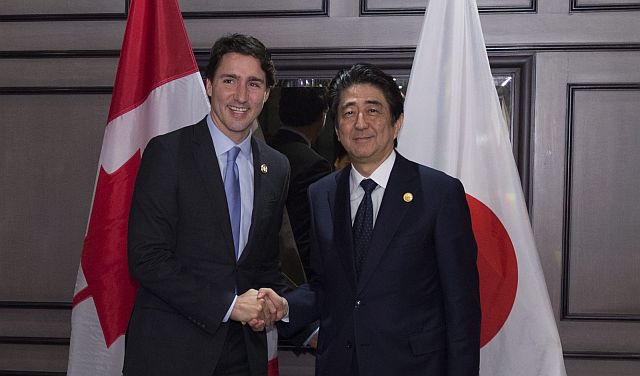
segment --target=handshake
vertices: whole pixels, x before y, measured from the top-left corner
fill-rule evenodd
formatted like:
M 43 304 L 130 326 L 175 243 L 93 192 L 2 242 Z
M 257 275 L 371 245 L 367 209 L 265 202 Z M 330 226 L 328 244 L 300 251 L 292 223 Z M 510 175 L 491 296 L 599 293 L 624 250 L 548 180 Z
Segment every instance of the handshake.
M 240 322 L 244 325 L 248 324 L 255 331 L 260 331 L 280 320 L 288 314 L 288 304 L 287 300 L 276 293 L 270 288 L 261 288 L 260 290 L 250 289 L 237 297 L 236 302 L 232 310 L 230 317 L 232 320 Z

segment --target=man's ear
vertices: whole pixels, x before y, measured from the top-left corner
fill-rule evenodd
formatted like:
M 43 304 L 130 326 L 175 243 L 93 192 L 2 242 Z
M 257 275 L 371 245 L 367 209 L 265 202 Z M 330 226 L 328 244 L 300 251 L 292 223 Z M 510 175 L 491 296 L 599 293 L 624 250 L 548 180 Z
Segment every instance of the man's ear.
M 396 139 L 402 127 L 404 118 L 404 113 L 401 113 L 398 118 L 395 122 L 393 126 L 394 128 L 394 135 Z
M 206 92 L 209 97 L 211 97 L 213 89 L 211 80 L 208 78 L 206 78 L 205 81 Z
M 266 90 L 264 97 L 263 104 L 268 100 L 270 93 L 270 88 Z

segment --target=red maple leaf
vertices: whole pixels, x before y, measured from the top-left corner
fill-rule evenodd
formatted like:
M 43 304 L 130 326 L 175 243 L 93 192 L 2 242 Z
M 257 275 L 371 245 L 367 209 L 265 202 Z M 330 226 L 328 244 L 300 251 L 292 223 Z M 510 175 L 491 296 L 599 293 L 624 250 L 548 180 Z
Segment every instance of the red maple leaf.
M 107 347 L 111 346 L 118 337 L 125 334 L 135 299 L 137 284 L 129 274 L 127 258 L 127 247 L 128 219 L 134 184 L 141 158 L 139 150 L 117 170 L 110 174 L 100 167 L 88 229 L 84 242 L 81 260 L 82 269 L 88 286 L 76 294 L 73 301 L 74 306 L 90 296 L 93 298 Z

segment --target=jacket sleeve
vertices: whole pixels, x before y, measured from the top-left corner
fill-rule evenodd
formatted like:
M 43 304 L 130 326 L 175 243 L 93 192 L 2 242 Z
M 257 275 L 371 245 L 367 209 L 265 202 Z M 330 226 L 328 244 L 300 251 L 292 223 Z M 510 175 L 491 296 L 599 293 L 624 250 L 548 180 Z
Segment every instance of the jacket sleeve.
M 439 274 L 443 291 L 447 335 L 447 355 L 448 363 L 447 367 L 449 376 L 464 376 L 479 375 L 480 325 L 481 314 L 479 290 L 479 281 L 477 267 L 477 248 L 473 233 L 468 205 L 462 184 L 457 179 L 451 181 L 442 204 L 438 212 L 435 230 L 435 242 Z
M 322 256 L 318 248 L 316 238 L 315 221 L 313 205 L 313 197 L 312 190 L 309 190 L 310 218 L 311 223 L 310 227 L 311 247 L 311 268 L 310 283 L 301 285 L 284 296 L 289 301 L 289 323 L 279 325 L 279 328 L 285 337 L 290 336 L 294 336 L 302 331 L 313 332 L 315 329 L 315 321 L 319 320 L 319 316 L 318 306 L 320 303 L 318 299 L 321 293 Z

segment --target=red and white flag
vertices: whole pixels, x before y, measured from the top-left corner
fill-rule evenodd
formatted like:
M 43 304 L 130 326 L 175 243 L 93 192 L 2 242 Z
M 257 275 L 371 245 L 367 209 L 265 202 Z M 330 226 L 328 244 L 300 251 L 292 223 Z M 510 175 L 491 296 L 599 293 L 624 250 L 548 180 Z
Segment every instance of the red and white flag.
M 408 158 L 443 171 L 461 180 L 465 187 L 470 208 L 474 233 L 478 244 L 478 260 L 482 313 L 480 374 L 486 376 L 514 375 L 529 376 L 565 376 L 565 371 L 561 346 L 534 240 L 521 186 L 511 148 L 509 135 L 493 82 L 475 0 L 430 0 L 413 64 L 405 106 L 405 118 L 399 141 L 399 150 Z
M 132 0 L 127 23 L 100 158 L 92 207 L 82 253 L 73 302 L 71 339 L 68 369 L 69 376 L 104 375 L 121 375 L 124 355 L 124 336 L 135 299 L 136 284 L 129 275 L 127 260 L 127 223 L 132 192 L 142 153 L 150 138 L 198 122 L 209 112 L 209 103 L 176 0 Z

